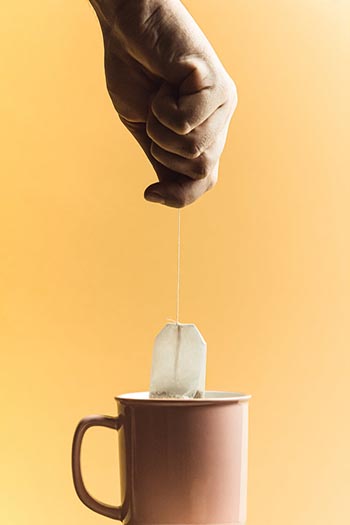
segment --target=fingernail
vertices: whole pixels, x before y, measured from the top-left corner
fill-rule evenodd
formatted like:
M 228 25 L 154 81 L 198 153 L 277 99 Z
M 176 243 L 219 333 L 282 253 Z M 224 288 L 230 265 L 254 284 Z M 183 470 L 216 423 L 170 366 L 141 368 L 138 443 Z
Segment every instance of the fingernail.
M 163 196 L 163 195 L 160 194 L 156 192 L 151 192 L 147 193 L 147 200 L 153 202 L 163 204 L 163 205 L 167 203 L 166 202 Z

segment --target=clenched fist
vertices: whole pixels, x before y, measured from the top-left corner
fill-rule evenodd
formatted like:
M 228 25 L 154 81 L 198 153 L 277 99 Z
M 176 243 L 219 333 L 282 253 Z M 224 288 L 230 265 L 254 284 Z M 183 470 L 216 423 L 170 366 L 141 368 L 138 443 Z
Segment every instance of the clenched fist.
M 107 87 L 115 108 L 122 122 L 137 140 L 153 166 L 159 181 L 149 186 L 144 195 L 147 200 L 178 208 L 188 205 L 197 199 L 217 182 L 220 155 L 223 150 L 230 121 L 237 102 L 237 97 L 234 83 L 225 70 L 210 44 L 191 16 L 179 0 L 91 0 L 101 25 L 105 51 L 105 67 Z

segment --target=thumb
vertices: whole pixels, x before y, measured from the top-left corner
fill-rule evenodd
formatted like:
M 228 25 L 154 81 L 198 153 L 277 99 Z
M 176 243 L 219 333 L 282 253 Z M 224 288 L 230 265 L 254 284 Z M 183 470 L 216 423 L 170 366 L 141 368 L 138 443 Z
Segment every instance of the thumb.
M 207 182 L 202 179 L 200 180 L 194 180 L 182 175 L 178 174 L 175 179 L 171 177 L 166 180 L 152 184 L 146 188 L 144 195 L 145 199 L 151 202 L 155 202 L 161 204 L 171 207 L 177 208 L 181 208 L 190 204 L 197 200 L 201 195 L 207 191 Z
M 176 172 L 159 163 L 150 153 L 150 142 L 146 153 L 157 175 L 159 181 L 148 186 L 144 193 L 144 198 L 148 201 L 165 205 L 170 207 L 181 208 L 190 204 L 199 198 L 208 188 L 208 181 L 204 179 L 193 179 L 185 175 Z M 147 137 L 145 140 L 151 140 Z

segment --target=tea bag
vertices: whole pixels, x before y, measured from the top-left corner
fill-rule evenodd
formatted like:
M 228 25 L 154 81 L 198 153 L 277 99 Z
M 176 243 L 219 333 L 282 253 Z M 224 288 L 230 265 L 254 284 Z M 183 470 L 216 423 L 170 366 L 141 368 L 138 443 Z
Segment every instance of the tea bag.
M 206 343 L 196 326 L 194 324 L 172 323 L 168 323 L 157 336 L 154 344 L 150 391 L 150 397 L 167 398 L 167 397 L 180 398 L 197 398 L 204 397 L 205 387 L 206 363 Z

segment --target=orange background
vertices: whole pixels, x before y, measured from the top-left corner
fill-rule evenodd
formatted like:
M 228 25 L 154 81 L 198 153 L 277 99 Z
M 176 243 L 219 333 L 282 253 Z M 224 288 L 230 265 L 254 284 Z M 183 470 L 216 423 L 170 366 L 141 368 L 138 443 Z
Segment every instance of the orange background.
M 218 187 L 183 212 L 181 321 L 197 323 L 208 343 L 208 388 L 243 390 L 252 394 L 250 428 L 249 511 L 248 525 L 323 525 L 348 523 L 350 482 L 349 426 L 350 366 L 350 244 L 349 117 L 350 6 L 345 0 L 219 1 L 186 1 L 186 5 L 206 33 L 238 86 L 239 102 L 221 164 Z M 155 177 L 141 150 L 118 120 L 105 89 L 101 36 L 95 15 L 86 1 L 3 2 L 1 38 L 1 74 L 0 309 L 0 342 L 1 348 L 0 519 L 4 525 L 106 524 L 108 520 L 84 508 L 74 493 L 70 471 L 70 441 L 79 418 L 91 413 L 116 413 L 114 394 L 148 388 L 153 339 L 168 318 L 175 315 L 176 267 L 176 211 L 143 201 L 143 190 Z M 119 501 L 115 435 L 103 428 L 88 433 L 83 453 L 86 483 L 93 495 L 111 504 Z

